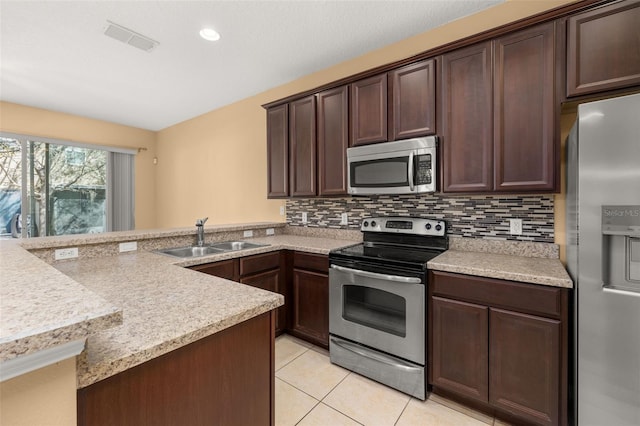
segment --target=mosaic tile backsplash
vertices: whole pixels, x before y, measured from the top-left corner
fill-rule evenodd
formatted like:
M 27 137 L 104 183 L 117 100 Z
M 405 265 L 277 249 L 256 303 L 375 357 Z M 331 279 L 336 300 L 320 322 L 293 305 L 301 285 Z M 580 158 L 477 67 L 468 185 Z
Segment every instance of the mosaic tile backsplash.
M 407 216 L 442 219 L 446 220 L 449 235 L 478 238 L 530 241 L 554 243 L 554 196 L 484 196 L 454 197 L 435 194 L 433 195 L 388 195 L 368 197 L 289 199 L 286 202 L 286 212 L 287 224 L 294 226 L 320 227 L 342 229 L 359 229 L 362 218 L 374 216 Z M 513 218 L 522 219 L 522 235 L 516 236 L 509 233 L 510 225 L 508 221 Z M 348 213 L 348 225 L 340 225 L 342 213 Z M 302 213 L 307 213 L 307 224 L 302 223 Z

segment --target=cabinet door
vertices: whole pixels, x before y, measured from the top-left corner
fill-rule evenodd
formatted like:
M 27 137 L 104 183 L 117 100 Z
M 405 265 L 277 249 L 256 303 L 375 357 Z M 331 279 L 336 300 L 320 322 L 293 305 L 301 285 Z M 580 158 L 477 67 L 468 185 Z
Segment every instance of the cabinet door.
M 387 108 L 387 74 L 383 74 L 356 82 L 351 85 L 351 121 L 352 137 L 351 141 L 352 145 L 360 145 L 374 143 L 383 142 L 388 140 L 387 126 L 388 115 Z
M 239 276 L 238 271 L 238 260 L 236 259 L 227 260 L 200 265 L 196 265 L 189 268 L 196 271 L 215 276 L 235 281 L 238 281 Z
M 559 423 L 560 385 L 560 375 L 561 325 L 560 321 L 491 308 L 490 313 L 490 368 L 489 398 L 491 405 L 540 425 L 554 425 Z
M 288 105 L 284 104 L 267 110 L 267 145 L 268 167 L 268 198 L 288 197 L 289 193 L 289 169 L 288 146 Z
M 392 100 L 392 115 L 390 122 L 392 127 L 394 140 L 436 134 L 435 123 L 435 109 L 436 105 L 435 84 L 435 60 L 431 59 L 406 66 L 389 73 L 389 80 L 391 84 Z
M 245 284 L 265 290 L 278 293 L 283 294 L 281 282 L 281 276 L 280 269 L 278 269 L 240 278 L 241 283 Z M 286 314 L 285 305 L 278 308 L 278 312 L 276 318 L 276 331 L 277 333 L 283 330 L 285 326 Z
M 549 191 L 555 189 L 556 157 L 556 133 L 555 128 L 556 106 L 554 100 L 555 76 L 555 41 L 554 37 L 555 23 L 551 22 L 507 35 L 494 40 L 494 190 L 511 192 L 522 191 Z
M 433 316 L 432 331 L 433 340 L 432 357 L 432 385 L 487 403 L 488 399 L 488 307 L 436 297 L 432 297 Z
M 640 1 L 627 0 L 576 15 L 568 19 L 567 74 L 567 96 L 573 96 L 615 89 L 640 84 Z
M 302 335 L 303 338 L 324 347 L 328 347 L 329 323 L 329 318 L 328 275 L 297 269 L 293 269 L 293 311 L 292 326 L 294 331 Z
M 277 252 L 272 252 L 248 256 L 239 258 L 239 273 L 242 277 L 264 271 L 279 268 L 281 259 L 281 253 L 276 251 Z
M 290 103 L 289 120 L 290 166 L 290 196 L 316 196 L 316 112 L 315 97 L 313 95 Z
M 487 192 L 493 190 L 493 152 L 491 42 L 486 42 L 455 51 L 442 56 L 442 141 L 443 165 L 442 169 L 443 183 L 443 192 Z
M 318 153 L 318 173 L 319 195 L 347 195 L 347 172 L 346 151 L 349 139 L 348 128 L 348 85 L 318 93 L 318 115 L 317 119 Z

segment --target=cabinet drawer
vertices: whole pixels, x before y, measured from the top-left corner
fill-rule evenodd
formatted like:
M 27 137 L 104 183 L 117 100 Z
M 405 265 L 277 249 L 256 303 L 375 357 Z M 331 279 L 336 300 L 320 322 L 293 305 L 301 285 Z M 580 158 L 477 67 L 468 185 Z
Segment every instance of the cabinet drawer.
M 238 281 L 238 263 L 236 258 L 228 260 L 192 266 L 190 269 L 200 272 L 219 277 L 231 280 Z
M 250 256 L 239 259 L 239 270 L 240 276 L 242 276 L 272 269 L 279 268 L 280 264 L 280 252 L 273 252 Z
M 482 304 L 489 306 L 505 308 L 521 312 L 556 318 L 560 318 L 562 314 L 563 291 L 568 290 L 557 288 L 509 281 L 436 271 L 430 271 L 430 284 L 433 289 L 433 295 L 442 296 Z
M 328 274 L 329 263 L 328 256 L 324 255 L 312 254 L 299 252 L 295 252 L 293 262 L 294 268 L 317 271 L 326 274 Z

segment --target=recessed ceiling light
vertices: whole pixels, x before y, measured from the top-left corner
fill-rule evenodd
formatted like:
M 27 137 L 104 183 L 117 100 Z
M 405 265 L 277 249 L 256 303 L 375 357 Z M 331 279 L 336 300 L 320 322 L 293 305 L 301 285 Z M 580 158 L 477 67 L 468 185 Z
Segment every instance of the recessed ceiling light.
M 202 38 L 209 41 L 216 41 L 220 39 L 220 35 L 218 32 L 211 28 L 202 28 L 199 34 Z

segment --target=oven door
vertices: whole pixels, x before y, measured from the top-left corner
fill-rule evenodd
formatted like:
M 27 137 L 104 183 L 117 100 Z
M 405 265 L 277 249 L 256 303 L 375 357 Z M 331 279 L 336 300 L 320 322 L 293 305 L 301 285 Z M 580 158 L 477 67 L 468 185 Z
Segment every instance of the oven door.
M 396 271 L 381 267 L 361 269 L 343 266 L 332 263 L 329 273 L 330 279 L 330 333 L 419 364 L 425 365 L 425 278 L 422 272 L 407 273 L 403 271 L 402 276 Z

